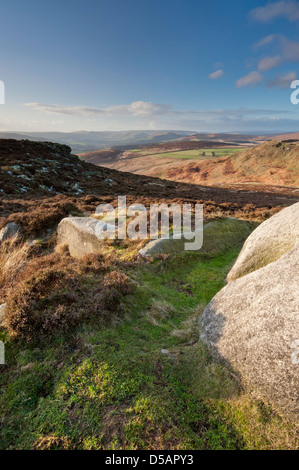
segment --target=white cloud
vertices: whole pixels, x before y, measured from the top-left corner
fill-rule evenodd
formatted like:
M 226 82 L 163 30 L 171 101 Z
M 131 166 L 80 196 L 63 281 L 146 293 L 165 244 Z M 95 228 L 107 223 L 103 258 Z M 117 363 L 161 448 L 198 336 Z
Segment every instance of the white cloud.
M 274 40 L 276 36 L 274 33 L 263 38 L 259 41 L 257 42 L 253 45 L 255 48 L 259 48 L 266 45 L 271 44 Z
M 299 61 L 299 43 L 295 41 L 290 40 L 284 36 L 280 36 L 279 39 L 280 43 L 282 47 L 282 54 L 285 61 L 294 62 Z
M 294 80 L 296 80 L 297 76 L 295 72 L 288 72 L 288 73 L 281 75 L 276 76 L 273 80 L 267 82 L 267 87 L 269 88 L 278 87 L 282 89 L 286 89 L 290 88 L 291 82 Z
M 285 110 L 244 108 L 230 109 L 189 109 L 181 110 L 175 109 L 168 105 L 159 105 L 151 102 L 150 111 L 147 106 L 132 105 L 121 105 L 105 108 L 92 108 L 81 106 L 48 105 L 36 103 L 31 103 L 23 113 L 23 123 L 9 125 L 10 128 L 33 130 L 57 130 L 61 131 L 96 130 L 142 130 L 146 129 L 167 130 L 210 131 L 225 131 L 257 129 L 270 129 L 270 120 L 273 116 L 277 116 L 280 122 L 286 122 L 290 112 Z M 59 124 L 60 118 L 56 121 L 52 121 L 54 114 L 65 114 L 64 123 Z M 36 116 L 36 110 L 44 113 L 45 119 Z M 148 112 L 157 113 L 149 117 Z M 30 116 L 30 127 L 28 124 Z
M 184 116 L 192 119 L 192 117 L 206 120 L 229 116 L 238 119 L 240 115 L 253 115 L 257 114 L 266 115 L 271 115 L 271 113 L 283 113 L 288 112 L 283 110 L 242 108 L 234 109 L 213 109 L 215 110 L 200 109 L 178 110 L 174 109 L 169 105 L 160 105 L 152 103 L 151 104 L 153 108 L 157 107 L 159 109 L 159 113 L 156 112 L 156 117 L 160 117 L 157 115 L 167 115 L 173 117 L 179 117 Z M 110 111 L 106 113 L 100 108 L 93 108 L 73 106 L 65 107 L 61 105 L 48 105 L 36 103 L 26 103 L 25 106 L 28 106 L 35 110 L 52 114 L 56 113 L 61 114 L 65 113 L 71 116 L 76 116 L 89 118 L 90 114 L 98 113 L 100 117 L 108 118 L 111 117 L 117 117 L 124 118 L 124 105 L 112 106 L 104 109 Z M 141 117 L 145 114 L 138 109 L 138 114 L 134 114 L 135 117 Z M 164 107 L 162 113 L 160 106 Z M 127 105 L 131 110 L 131 105 Z
M 219 69 L 214 72 L 210 74 L 209 73 L 209 78 L 213 80 L 217 79 L 224 75 L 224 71 L 221 69 Z
M 254 9 L 249 13 L 250 17 L 256 21 L 261 22 L 269 22 L 275 19 L 281 18 L 285 18 L 292 22 L 299 20 L 299 2 L 293 1 L 282 0 L 274 3 L 269 3 L 263 7 L 258 7 Z
M 263 78 L 259 71 L 252 71 L 247 75 L 243 77 L 242 77 L 236 81 L 236 85 L 238 88 L 245 87 L 251 87 L 255 86 L 263 80 Z
M 94 116 L 92 117 L 108 115 L 112 116 L 115 115 L 124 115 L 136 117 L 146 117 L 146 118 L 159 115 L 164 114 L 170 111 L 170 106 L 163 104 L 155 104 L 150 102 L 136 101 L 128 105 L 118 105 L 105 108 L 96 108 L 81 106 L 67 106 L 54 104 L 52 105 L 37 103 L 26 103 L 25 105 L 39 111 L 51 114 L 62 114 L 76 116 Z
M 280 65 L 282 61 L 282 57 L 278 55 L 277 56 L 271 57 L 265 57 L 260 60 L 258 64 L 258 70 L 261 71 L 266 71 L 278 66 L 279 65 Z
M 289 39 L 283 35 L 275 34 L 276 35 L 271 35 L 261 39 L 258 43 L 254 44 L 254 48 L 259 48 L 268 44 L 273 43 L 274 46 L 279 53 L 274 56 L 268 56 L 260 59 L 258 63 L 258 71 L 266 71 L 278 66 L 284 63 L 293 62 L 299 62 L 299 43 L 295 41 Z

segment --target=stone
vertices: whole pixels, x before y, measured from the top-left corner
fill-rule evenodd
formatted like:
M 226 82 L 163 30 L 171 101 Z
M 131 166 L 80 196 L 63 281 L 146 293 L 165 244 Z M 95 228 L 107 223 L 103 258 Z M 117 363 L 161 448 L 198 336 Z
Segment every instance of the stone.
M 295 246 L 299 241 L 299 202 L 284 209 L 261 224 L 247 239 L 233 267 L 227 277 L 227 281 L 229 282 L 267 265 L 268 264 L 277 260 Z
M 172 353 L 171 354 L 169 350 L 165 349 L 161 349 L 161 354 L 168 357 L 170 359 L 174 361 L 175 363 L 177 360 L 177 359 Z
M 89 217 L 69 217 L 64 219 L 58 224 L 57 243 L 67 245 L 71 256 L 78 258 L 90 253 L 95 253 L 99 252 L 104 239 L 103 234 L 104 232 L 108 238 L 108 236 L 114 233 L 115 227 L 110 224 L 104 223 L 96 219 Z
M 0 243 L 8 239 L 13 237 L 18 234 L 21 234 L 21 228 L 16 223 L 12 222 L 10 223 L 9 223 L 4 227 L 0 230 Z
M 203 313 L 201 319 L 201 338 L 209 347 L 216 358 L 224 360 L 240 377 L 244 384 L 250 387 L 255 392 L 257 396 L 272 404 L 274 408 L 289 416 L 299 419 L 299 359 L 299 306 L 299 244 L 277 260 L 226 285 L 212 300 Z M 269 222 L 268 227 L 270 231 L 268 239 L 272 240 L 272 226 Z M 289 225 L 294 226 L 294 221 L 291 217 Z M 282 216 L 281 223 L 288 223 Z M 284 233 L 290 233 L 285 227 Z M 279 233 L 278 226 L 274 225 Z M 263 232 L 266 237 L 268 232 Z M 287 213 L 293 214 L 292 210 Z
M 6 308 L 6 303 L 5 303 L 1 305 L 0 306 L 0 325 L 1 325 L 3 321 Z

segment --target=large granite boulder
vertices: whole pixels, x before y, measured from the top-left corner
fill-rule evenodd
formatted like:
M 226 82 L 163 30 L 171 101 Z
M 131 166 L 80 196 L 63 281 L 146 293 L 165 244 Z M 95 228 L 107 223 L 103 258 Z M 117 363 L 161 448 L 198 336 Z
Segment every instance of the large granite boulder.
M 238 258 L 227 278 L 229 282 L 256 270 L 278 259 L 296 245 L 299 241 L 299 202 L 284 209 L 264 222 L 248 237 Z
M 274 252 L 277 257 L 277 247 L 283 247 L 287 252 L 278 259 L 257 270 L 228 283 L 212 300 L 203 313 L 201 319 L 201 338 L 210 348 L 214 356 L 225 361 L 239 374 L 244 384 L 249 385 L 258 396 L 271 403 L 276 409 L 299 419 L 299 265 L 299 242 L 287 251 L 287 243 L 283 245 L 282 232 L 276 223 L 279 213 L 273 217 L 275 223 L 272 226 L 270 218 L 267 225 L 270 233 L 263 231 L 264 237 L 276 247 Z M 298 209 L 297 203 L 292 210 L 281 211 L 290 215 L 289 220 L 281 215 L 281 222 L 289 240 L 294 240 L 287 226 L 296 227 L 295 219 L 291 217 Z M 266 247 L 263 239 L 255 236 L 255 232 L 260 233 L 260 226 L 249 238 L 258 242 L 252 246 L 253 254 L 257 256 L 256 246 Z M 275 242 L 272 236 L 274 229 L 280 238 L 281 244 Z
M 57 243 L 59 244 L 63 244 L 67 245 L 71 256 L 78 258 L 90 253 L 96 253 L 100 251 L 102 243 L 105 237 L 109 238 L 110 234 L 113 235 L 115 227 L 111 225 L 90 217 L 69 217 L 64 219 L 58 224 Z
M 249 235 L 254 227 L 252 223 L 247 222 L 233 218 L 228 218 L 214 221 L 203 226 L 203 245 L 197 250 L 204 254 L 215 254 L 230 249 L 235 245 L 243 242 Z M 185 251 L 185 243 L 193 242 L 187 237 L 182 236 L 181 240 L 173 238 L 153 240 L 146 244 L 145 247 L 139 250 L 139 254 L 144 257 L 149 256 L 153 257 L 158 254 L 173 254 Z

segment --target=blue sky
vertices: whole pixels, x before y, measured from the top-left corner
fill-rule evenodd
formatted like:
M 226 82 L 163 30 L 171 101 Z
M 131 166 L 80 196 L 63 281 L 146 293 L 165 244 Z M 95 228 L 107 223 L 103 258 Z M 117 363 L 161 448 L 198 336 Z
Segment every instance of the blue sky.
M 1 51 L 0 78 L 6 85 L 6 104 L 0 106 L 0 130 L 29 131 L 123 130 L 136 129 L 181 129 L 195 131 L 228 132 L 299 131 L 299 107 L 290 103 L 290 83 L 299 76 L 299 1 L 209 0 L 51 0 L 2 0 L 0 8 L 0 39 Z

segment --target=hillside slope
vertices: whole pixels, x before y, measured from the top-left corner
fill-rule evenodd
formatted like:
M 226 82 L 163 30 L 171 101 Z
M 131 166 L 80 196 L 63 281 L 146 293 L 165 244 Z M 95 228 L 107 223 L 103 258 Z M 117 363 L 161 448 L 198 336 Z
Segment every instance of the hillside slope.
M 64 217 L 70 213 L 92 214 L 99 203 L 108 202 L 117 206 L 117 196 L 126 196 L 128 204 L 141 203 L 148 207 L 154 203 L 200 203 L 204 205 L 204 210 L 207 217 L 232 216 L 249 220 L 263 220 L 283 206 L 298 202 L 299 194 L 292 188 L 275 188 L 271 187 L 255 188 L 255 191 L 240 191 L 238 187 L 226 188 L 180 183 L 153 177 L 133 174 L 93 165 L 72 154 L 69 147 L 48 142 L 33 142 L 26 140 L 21 141 L 0 139 L 0 229 L 7 221 L 13 221 L 21 225 L 26 234 L 36 234 L 43 230 L 52 228 Z
M 284 186 L 295 187 L 299 186 L 299 141 L 294 139 L 285 139 L 283 140 L 270 140 L 254 147 L 238 146 L 227 142 L 199 141 L 184 141 L 145 146 L 134 150 L 111 149 L 106 151 L 102 150 L 81 154 L 82 159 L 95 164 L 101 165 L 121 171 L 128 171 L 137 175 L 144 175 L 158 177 L 180 182 L 209 185 L 221 184 L 227 186 L 238 184 L 258 184 L 274 186 Z
M 270 141 L 236 154 L 227 157 L 200 161 L 195 163 L 190 163 L 179 168 L 169 169 L 163 176 L 169 179 L 180 181 L 186 181 L 194 183 L 212 185 L 216 183 L 232 184 L 233 183 L 261 183 L 271 185 L 299 186 L 299 141 L 287 141 Z

